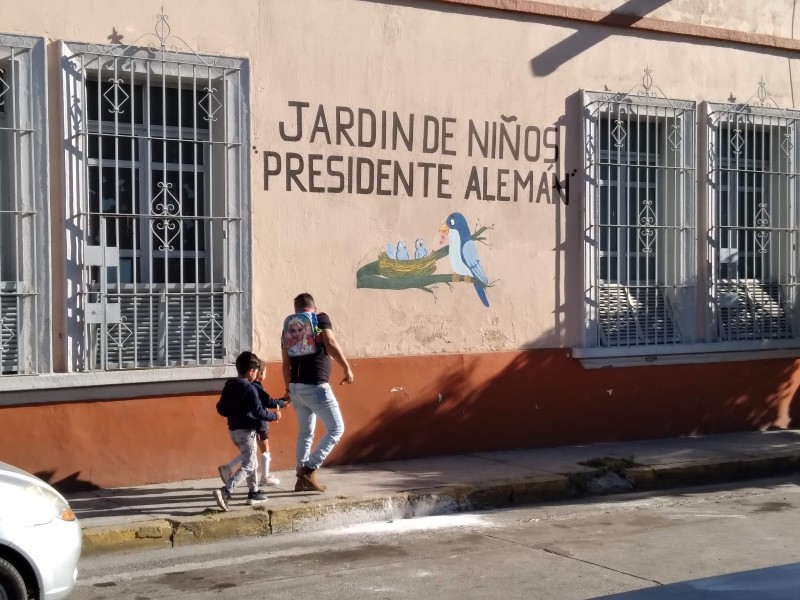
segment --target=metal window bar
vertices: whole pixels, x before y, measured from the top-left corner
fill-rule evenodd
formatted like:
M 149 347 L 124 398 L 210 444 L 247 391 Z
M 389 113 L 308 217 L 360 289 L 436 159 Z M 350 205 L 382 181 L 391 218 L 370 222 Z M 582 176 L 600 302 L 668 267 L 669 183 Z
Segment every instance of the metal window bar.
M 37 184 L 37 146 L 43 143 L 42 122 L 37 118 L 38 108 L 34 103 L 39 101 L 33 87 L 35 68 L 44 69 L 44 64 L 35 64 L 33 56 L 34 41 L 24 36 L 0 34 L 0 375 L 15 375 L 37 373 L 45 367 L 41 356 L 47 353 L 47 329 L 42 327 L 40 280 L 42 258 L 40 253 L 45 244 L 39 234 L 43 217 L 42 212 L 45 201 Z
M 120 369 L 230 363 L 226 347 L 240 343 L 226 338 L 227 315 L 240 313 L 242 296 L 229 274 L 230 244 L 238 242 L 223 233 L 239 221 L 240 186 L 218 190 L 214 181 L 225 181 L 229 174 L 228 153 L 241 160 L 242 146 L 230 133 L 229 118 L 238 118 L 237 104 L 226 106 L 236 93 L 219 94 L 217 89 L 240 88 L 238 67 L 220 66 L 170 53 L 157 56 L 140 49 L 108 50 L 103 48 L 69 57 L 80 70 L 80 79 L 89 117 L 80 133 L 89 157 L 84 164 L 86 192 L 78 218 L 82 224 L 84 248 L 102 248 L 102 252 L 86 252 L 98 259 L 84 259 L 86 278 L 82 304 L 97 318 L 87 318 L 84 336 L 89 355 L 85 368 Z
M 692 341 L 693 326 L 690 309 L 684 317 L 680 308 L 693 306 L 696 291 L 695 270 L 695 200 L 692 182 L 695 176 L 694 153 L 696 117 L 695 103 L 670 99 L 655 91 L 647 70 L 641 88 L 635 93 L 621 94 L 586 92 L 584 118 L 588 205 L 584 214 L 587 245 L 587 312 L 589 325 L 586 340 L 588 346 L 657 346 Z
M 710 309 L 717 339 L 729 341 L 757 341 L 798 338 L 798 229 L 798 123 L 800 112 L 781 109 L 768 98 L 763 80 L 753 103 L 716 105 L 710 113 L 711 202 L 709 220 L 709 236 L 713 273 Z

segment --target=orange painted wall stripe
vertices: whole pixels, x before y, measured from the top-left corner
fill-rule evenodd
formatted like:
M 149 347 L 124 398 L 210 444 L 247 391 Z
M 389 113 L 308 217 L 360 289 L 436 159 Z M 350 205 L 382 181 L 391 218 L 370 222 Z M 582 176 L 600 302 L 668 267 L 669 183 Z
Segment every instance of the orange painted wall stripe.
M 800 425 L 800 359 L 789 359 L 586 370 L 562 348 L 529 351 L 350 359 L 357 378 L 352 386 L 334 386 L 345 419 L 345 434 L 325 465 L 350 464 L 473 452 L 709 434 Z M 217 392 L 125 400 L 27 405 L 2 408 L 0 459 L 35 473 L 64 490 L 123 486 L 216 477 L 216 466 L 231 459 L 237 451 L 228 437 L 225 420 L 216 413 Z M 274 470 L 294 468 L 298 419 L 290 406 L 279 422 L 270 424 L 269 437 Z M 276 395 L 283 393 L 279 365 L 269 364 L 266 389 Z
M 476 8 L 489 9 L 528 15 L 584 22 L 613 27 L 678 35 L 716 41 L 721 41 L 766 48 L 793 51 L 800 51 L 800 40 L 764 34 L 760 34 L 652 18 L 548 3 L 531 0 L 435 0 L 441 3 Z

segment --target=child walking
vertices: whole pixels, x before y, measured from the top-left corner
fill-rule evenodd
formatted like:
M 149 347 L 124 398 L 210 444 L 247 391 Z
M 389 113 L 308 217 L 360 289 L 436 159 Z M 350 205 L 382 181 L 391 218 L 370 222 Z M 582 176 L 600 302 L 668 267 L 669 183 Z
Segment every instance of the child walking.
M 227 380 L 216 406 L 217 412 L 226 418 L 230 437 L 240 452 L 241 467 L 225 485 L 214 492 L 214 498 L 217 504 L 222 510 L 227 511 L 233 490 L 246 480 L 248 487 L 247 504 L 253 505 L 264 504 L 268 498 L 258 487 L 256 468 L 257 463 L 256 448 L 257 433 L 261 426 L 261 421 L 265 422 L 279 420 L 281 416 L 279 412 L 269 412 L 262 406 L 257 387 L 253 384 L 261 369 L 261 362 L 253 352 L 245 351 L 236 358 L 237 377 Z
M 271 457 L 269 449 L 268 430 L 268 421 L 260 421 L 257 443 L 260 458 L 258 462 L 258 478 L 260 486 L 277 486 L 281 483 L 278 478 L 270 474 L 270 467 Z M 261 404 L 268 409 L 282 409 L 291 401 L 287 398 L 273 400 L 264 389 L 263 384 L 266 373 L 266 364 L 261 360 L 259 371 L 253 383 L 258 392 Z M 230 480 L 235 468 L 241 463 L 241 455 L 237 454 L 231 461 L 218 467 L 218 471 L 223 483 L 227 484 Z

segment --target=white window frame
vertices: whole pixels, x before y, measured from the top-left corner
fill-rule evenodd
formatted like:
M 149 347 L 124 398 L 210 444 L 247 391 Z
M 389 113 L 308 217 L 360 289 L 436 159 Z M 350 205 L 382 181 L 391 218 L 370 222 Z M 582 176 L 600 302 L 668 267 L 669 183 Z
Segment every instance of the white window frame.
M 800 284 L 797 277 L 800 264 L 800 187 L 797 182 L 800 171 L 800 111 L 779 108 L 767 95 L 762 81 L 757 100 L 753 104 L 706 103 L 708 150 L 707 254 L 709 267 L 706 312 L 706 339 L 709 344 L 731 351 L 756 351 L 769 358 L 784 350 L 795 356 L 800 348 Z M 736 209 L 727 235 L 720 211 L 721 193 L 737 191 L 737 199 L 728 198 L 728 204 Z M 754 248 L 749 251 L 722 239 L 752 230 Z M 740 192 L 752 206 L 745 223 L 738 223 Z M 760 188 L 738 184 L 738 175 L 759 175 Z M 737 181 L 732 190 L 725 188 L 723 169 L 736 173 Z M 734 133 L 724 149 L 721 141 L 723 128 Z M 761 134 L 762 148 L 753 149 L 747 145 Z M 745 261 L 745 272 L 740 274 L 739 263 Z M 769 146 L 763 146 L 766 133 L 769 137 Z M 757 161 L 754 149 L 763 155 Z M 756 202 L 756 193 L 760 193 L 761 202 Z M 733 264 L 737 265 L 736 273 L 732 274 Z
M 0 261 L 6 261 L 0 274 L 0 379 L 4 388 L 14 380 L 31 381 L 21 376 L 48 373 L 52 367 L 51 283 L 50 242 L 49 175 L 47 105 L 48 101 L 46 47 L 44 38 L 14 34 L 0 34 L 0 60 L 5 68 L 0 86 L 0 100 L 3 104 L 0 116 L 0 127 L 6 139 L 0 154 L 7 153 L 7 163 L 0 170 L 0 192 L 6 199 L 0 199 L 0 209 L 8 226 L 5 242 L 9 247 L 3 249 L 4 233 L 0 230 Z
M 655 93 L 647 71 L 642 88 L 624 93 L 582 91 L 582 134 L 586 180 L 583 202 L 584 290 L 582 347 L 573 349 L 575 357 L 601 360 L 629 357 L 644 357 L 659 353 L 678 354 L 693 344 L 696 336 L 696 164 L 696 102 L 674 99 Z M 629 282 L 604 282 L 601 278 L 601 260 L 604 254 L 600 233 L 604 226 L 600 220 L 601 188 L 608 183 L 602 180 L 603 163 L 609 161 L 600 154 L 600 124 L 610 116 L 615 119 L 624 114 L 629 123 L 656 123 L 661 130 L 658 152 L 664 154 L 663 162 L 655 165 L 658 176 L 656 195 L 659 204 L 650 215 L 643 215 L 637 225 L 628 227 L 644 240 L 662 236 L 660 251 L 656 251 L 657 271 L 664 280 L 653 279 L 643 285 L 633 285 Z M 609 315 L 617 315 L 618 326 L 636 331 L 617 343 L 609 342 L 615 329 L 608 324 Z M 620 131 L 619 145 L 624 145 L 624 133 Z M 634 163 L 632 168 L 648 166 Z
M 251 261 L 251 225 L 249 100 L 249 62 L 245 59 L 199 55 L 194 53 L 165 50 L 162 38 L 162 48 L 102 46 L 77 42 L 61 43 L 62 67 L 63 117 L 67 238 L 67 289 L 66 296 L 67 362 L 69 372 L 91 371 L 93 380 L 108 381 L 112 371 L 125 382 L 161 380 L 160 370 L 181 367 L 182 378 L 220 376 L 220 367 L 230 367 L 239 351 L 250 347 L 252 338 Z M 157 71 L 164 78 L 197 77 L 190 75 L 199 68 L 221 75 L 225 84 L 219 92 L 224 95 L 219 115 L 225 133 L 224 142 L 215 147 L 221 158 L 214 193 L 224 194 L 224 215 L 210 215 L 218 219 L 220 235 L 219 247 L 209 268 L 225 299 L 224 314 L 218 316 L 224 322 L 222 359 L 204 362 L 194 367 L 191 360 L 162 364 L 101 364 L 98 372 L 91 345 L 91 325 L 99 325 L 102 331 L 108 331 L 118 320 L 119 307 L 103 300 L 99 305 L 89 301 L 92 283 L 87 280 L 87 265 L 98 264 L 100 273 L 109 273 L 109 267 L 118 264 L 120 252 L 116 248 L 89 247 L 84 236 L 88 187 L 88 115 L 83 114 L 84 78 L 88 72 L 86 58 L 135 66 L 137 74 L 126 73 L 128 77 L 140 76 L 138 69 L 148 72 Z M 187 292 L 184 286 L 177 294 Z

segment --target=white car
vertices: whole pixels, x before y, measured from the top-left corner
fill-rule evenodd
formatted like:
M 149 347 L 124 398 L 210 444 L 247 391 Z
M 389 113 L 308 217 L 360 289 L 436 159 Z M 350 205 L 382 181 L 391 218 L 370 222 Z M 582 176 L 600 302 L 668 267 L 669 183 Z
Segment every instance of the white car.
M 31 474 L 0 461 L 0 599 L 25 600 L 32 598 L 43 600 L 55 600 L 66 598 L 73 590 L 77 577 L 77 565 L 81 551 L 81 530 L 77 518 L 62 495 L 45 482 Z

